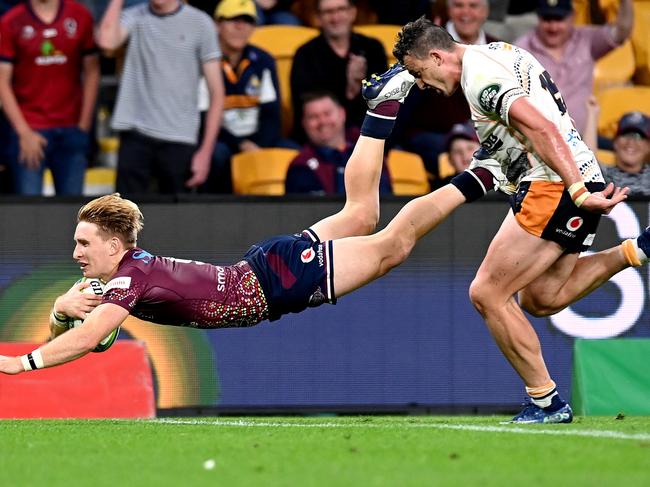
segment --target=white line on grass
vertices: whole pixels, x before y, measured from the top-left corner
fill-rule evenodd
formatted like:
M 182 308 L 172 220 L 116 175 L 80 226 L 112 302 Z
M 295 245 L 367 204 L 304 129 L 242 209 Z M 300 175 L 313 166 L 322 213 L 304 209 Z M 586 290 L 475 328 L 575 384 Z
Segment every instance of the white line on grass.
M 567 436 L 618 439 L 623 440 L 633 440 L 650 441 L 650 433 L 623 433 L 615 431 L 605 430 L 548 429 L 542 429 L 535 427 L 492 426 L 412 422 L 386 423 L 379 424 L 375 423 L 344 423 L 324 422 L 314 423 L 292 422 L 262 422 L 238 420 L 217 420 L 205 421 L 189 419 L 165 418 L 153 420 L 160 423 L 186 425 L 203 425 L 233 427 L 262 427 L 293 428 L 378 428 L 382 429 L 399 428 L 424 428 L 482 432 L 544 435 Z

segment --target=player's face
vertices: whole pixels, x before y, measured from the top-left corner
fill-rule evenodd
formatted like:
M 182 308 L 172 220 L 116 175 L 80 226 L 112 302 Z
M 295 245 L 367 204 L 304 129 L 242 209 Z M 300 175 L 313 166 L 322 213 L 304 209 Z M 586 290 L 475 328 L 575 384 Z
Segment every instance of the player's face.
M 321 0 L 318 5 L 317 16 L 317 20 L 325 36 L 331 38 L 338 38 L 348 36 L 352 30 L 352 26 L 356 17 L 356 8 L 350 4 L 349 0 Z
M 449 17 L 457 32 L 463 40 L 472 40 L 476 39 L 480 30 L 488 15 L 488 8 L 486 0 L 451 0 L 448 5 L 448 11 Z
M 403 63 L 407 69 L 416 79 L 417 86 L 421 89 L 429 89 L 444 96 L 451 96 L 455 91 L 458 85 L 454 82 L 446 71 L 446 67 L 445 63 L 441 63 L 439 58 L 431 51 L 430 56 L 421 59 L 414 56 L 408 55 L 404 56 Z
M 537 32 L 540 39 L 545 46 L 549 48 L 558 48 L 564 46 L 568 40 L 571 34 L 573 23 L 573 15 L 570 15 L 564 18 L 550 17 L 544 18 L 540 17 Z
M 303 127 L 309 140 L 316 145 L 321 146 L 337 148 L 345 141 L 345 110 L 328 97 L 318 98 L 305 104 L 303 116 Z
M 78 223 L 74 234 L 75 246 L 73 253 L 73 258 L 79 265 L 84 277 L 95 278 L 106 278 L 109 274 L 111 270 L 110 255 L 110 239 L 104 239 L 100 233 L 98 226 L 96 224 L 82 221 Z
M 650 162 L 650 140 L 635 132 L 632 132 L 616 137 L 614 141 L 614 148 L 618 161 L 617 163 L 621 169 L 635 171 L 641 170 L 645 164 Z
M 449 160 L 452 165 L 458 174 L 468 168 L 472 159 L 473 154 L 480 147 L 477 141 L 461 138 L 457 138 L 453 140 L 449 149 Z
M 255 28 L 255 24 L 251 21 L 252 19 L 246 16 L 242 16 L 232 19 L 226 19 L 218 21 L 219 42 L 222 48 L 227 53 L 231 51 L 241 52 L 248 43 L 251 36 Z

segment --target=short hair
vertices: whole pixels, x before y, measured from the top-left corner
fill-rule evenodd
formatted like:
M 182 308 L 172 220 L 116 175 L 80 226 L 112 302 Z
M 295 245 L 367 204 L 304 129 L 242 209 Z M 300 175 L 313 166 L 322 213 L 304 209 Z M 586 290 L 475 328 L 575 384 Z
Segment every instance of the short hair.
M 440 49 L 446 51 L 452 51 L 455 44 L 454 40 L 448 32 L 443 28 L 431 22 L 423 16 L 416 20 L 405 25 L 398 34 L 398 39 L 393 50 L 393 55 L 397 58 L 399 62 L 403 62 L 405 56 L 410 55 L 420 59 L 426 56 L 430 49 Z
M 336 95 L 329 91 L 323 90 L 318 90 L 316 91 L 310 91 L 302 94 L 300 98 L 302 107 L 305 107 L 308 103 L 325 98 L 330 98 L 338 107 L 343 107 L 342 103 Z
M 317 11 L 320 11 L 320 6 L 323 0 L 316 0 L 315 2 L 315 6 Z M 356 2 L 356 0 L 347 0 L 348 5 L 352 7 L 355 6 Z
M 124 243 L 126 247 L 132 247 L 136 245 L 138 233 L 142 230 L 144 218 L 139 208 L 136 204 L 129 200 L 122 198 L 119 193 L 114 193 L 94 199 L 80 208 L 77 218 L 78 222 L 86 222 L 96 224 L 101 232 L 110 237 L 115 235 Z

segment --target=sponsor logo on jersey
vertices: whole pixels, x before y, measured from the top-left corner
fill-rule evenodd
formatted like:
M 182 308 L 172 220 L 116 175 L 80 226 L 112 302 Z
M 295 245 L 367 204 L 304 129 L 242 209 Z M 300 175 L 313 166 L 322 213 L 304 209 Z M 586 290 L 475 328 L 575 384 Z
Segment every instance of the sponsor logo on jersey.
M 58 32 L 56 28 L 49 28 L 42 31 L 43 38 L 47 39 L 56 37 L 58 34 Z
M 491 84 L 484 88 L 481 92 L 479 96 L 479 104 L 486 112 L 493 113 L 496 107 L 496 98 L 500 90 L 501 86 L 498 84 Z
M 62 53 L 61 51 L 57 50 L 53 43 L 49 40 L 45 40 L 41 45 L 41 51 L 42 55 L 35 58 L 35 63 L 40 66 L 58 64 L 65 64 L 67 61 L 67 56 Z
M 301 252 L 301 260 L 303 263 L 307 263 L 311 262 L 314 258 L 316 254 L 312 248 L 308 248 Z
M 318 159 L 314 158 L 310 158 L 306 163 L 309 168 L 313 171 L 316 171 L 320 165 Z
M 570 231 L 574 232 L 578 230 L 583 224 L 584 223 L 582 218 L 577 216 L 575 217 L 570 218 L 566 224 L 566 228 Z
M 68 37 L 72 37 L 76 34 L 78 26 L 77 22 L 75 19 L 71 18 L 66 18 L 64 21 L 63 26 L 64 24 L 64 30 L 65 30 Z
M 137 260 L 141 260 L 146 264 L 150 263 L 150 262 L 154 257 L 153 255 L 146 251 L 143 250 L 135 252 L 132 256 L 132 258 Z
M 30 25 L 25 25 L 22 29 L 21 34 L 22 38 L 27 40 L 31 39 L 35 37 L 35 29 Z
M 576 237 L 576 234 L 570 231 L 565 230 L 560 228 L 556 228 L 555 231 L 560 234 L 572 239 Z
M 323 267 L 324 263 L 324 245 L 319 243 L 317 252 L 318 260 L 319 267 Z
M 129 289 L 131 282 L 131 276 L 126 276 L 124 277 L 119 277 L 112 280 L 108 282 L 104 290 L 105 293 L 112 289 Z
M 225 292 L 226 279 L 225 270 L 223 267 L 219 266 L 217 268 L 217 290 L 220 292 Z

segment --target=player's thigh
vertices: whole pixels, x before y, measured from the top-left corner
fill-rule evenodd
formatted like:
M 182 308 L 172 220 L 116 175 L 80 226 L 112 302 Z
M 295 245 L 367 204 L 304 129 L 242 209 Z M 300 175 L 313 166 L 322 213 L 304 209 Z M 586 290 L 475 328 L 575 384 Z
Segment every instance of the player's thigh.
M 577 260 L 579 257 L 579 253 L 565 253 L 558 258 L 550 267 L 520 291 L 528 298 L 536 302 L 545 303 L 553 302 L 560 289 L 562 289 L 569 279 L 576 265 Z
M 340 297 L 376 279 L 387 272 L 392 266 L 390 241 L 377 234 L 369 236 L 353 237 L 340 239 L 333 242 L 334 268 L 334 280 L 335 296 Z
M 558 244 L 530 234 L 519 225 L 510 211 L 490 245 L 473 284 L 475 290 L 487 291 L 491 295 L 500 296 L 506 299 L 528 285 L 549 269 L 558 259 L 562 254 L 562 249 Z

